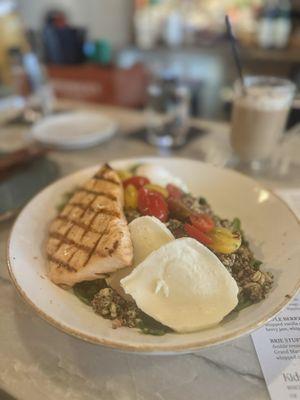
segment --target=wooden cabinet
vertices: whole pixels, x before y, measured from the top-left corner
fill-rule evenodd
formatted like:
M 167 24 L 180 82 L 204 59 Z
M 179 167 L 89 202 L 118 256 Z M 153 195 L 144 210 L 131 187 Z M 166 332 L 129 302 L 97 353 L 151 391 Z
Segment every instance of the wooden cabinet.
M 47 69 L 49 79 L 52 84 L 57 97 L 113 105 L 137 108 L 144 106 L 146 98 L 146 90 L 148 82 L 148 73 L 143 65 L 137 64 L 129 69 L 122 69 L 114 67 L 102 67 L 92 64 L 84 64 L 86 65 L 66 66 L 48 66 Z

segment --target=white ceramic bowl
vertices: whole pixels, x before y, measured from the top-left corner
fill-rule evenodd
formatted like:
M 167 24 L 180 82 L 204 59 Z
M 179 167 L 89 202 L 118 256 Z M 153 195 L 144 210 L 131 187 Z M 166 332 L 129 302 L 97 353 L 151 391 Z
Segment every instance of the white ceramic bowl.
M 156 163 L 165 167 L 174 174 L 182 178 L 188 185 L 192 193 L 206 197 L 216 212 L 221 216 L 231 218 L 236 216 L 241 219 L 243 228 L 258 259 L 264 260 L 263 269 L 270 271 L 274 274 L 274 286 L 265 300 L 227 318 L 219 325 L 213 328 L 188 334 L 168 334 L 164 336 L 145 335 L 134 329 L 127 328 L 111 329 L 111 322 L 95 314 L 92 309 L 81 302 L 71 293 L 53 284 L 47 277 L 47 263 L 45 257 L 44 246 L 49 223 L 56 214 L 56 206 L 60 201 L 62 194 L 88 179 L 98 167 L 89 168 L 62 179 L 51 185 L 35 197 L 20 214 L 12 230 L 8 251 L 9 271 L 14 284 L 21 295 L 35 310 L 39 315 L 58 328 L 65 332 L 87 341 L 127 351 L 161 354 L 168 353 L 190 352 L 234 339 L 261 326 L 282 309 L 296 293 L 300 285 L 300 228 L 298 220 L 284 202 L 252 180 L 238 173 L 225 169 L 221 169 L 195 161 L 180 159 L 155 159 L 135 159 L 113 162 L 113 166 L 120 168 L 140 162 Z

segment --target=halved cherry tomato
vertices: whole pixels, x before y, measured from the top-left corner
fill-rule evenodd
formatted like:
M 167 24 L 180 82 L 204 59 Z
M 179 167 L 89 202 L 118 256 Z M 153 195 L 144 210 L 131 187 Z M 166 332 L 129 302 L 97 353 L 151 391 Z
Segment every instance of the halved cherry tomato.
M 205 213 L 201 214 L 192 214 L 190 218 L 191 224 L 203 232 L 205 232 L 203 233 L 209 232 L 213 229 L 215 225 L 213 219 L 207 214 L 203 214 Z
M 223 227 L 216 227 L 210 234 L 211 240 L 212 238 L 212 243 L 210 244 L 210 248 L 220 253 L 226 254 L 230 254 L 236 251 L 241 246 L 242 238 L 240 232 L 231 232 L 230 230 Z
M 132 177 L 132 173 L 130 171 L 124 170 L 118 170 L 116 171 L 118 175 L 121 180 L 121 181 L 125 181 L 125 180 L 130 178 Z
M 136 187 L 130 184 L 128 185 L 127 185 L 124 191 L 124 200 L 125 208 L 128 209 L 136 209 L 137 207 L 137 203 L 138 193 Z
M 160 193 L 164 198 L 168 198 L 168 190 L 161 186 L 156 184 L 153 184 L 149 183 L 151 184 L 146 184 L 144 187 L 147 189 Z
M 183 193 L 183 191 L 179 188 L 176 186 L 172 184 L 168 184 L 166 187 L 167 190 L 169 194 L 169 197 L 176 199 L 180 199 L 182 197 Z
M 190 224 L 186 223 L 185 225 L 184 223 L 184 229 L 189 236 L 195 239 L 205 245 L 209 245 L 212 243 L 212 239 L 206 234 L 194 226 Z
M 184 222 L 191 216 L 193 212 L 179 199 L 169 197 L 167 201 L 168 201 L 168 205 L 170 213 L 172 217 L 181 221 Z
M 164 198 L 160 193 L 144 188 L 140 188 L 138 192 L 138 210 L 142 213 L 140 214 L 146 215 L 153 216 L 159 219 L 163 222 L 166 222 L 168 219 L 168 207 L 167 203 Z
M 134 186 L 138 189 L 143 187 L 145 185 L 150 183 L 150 181 L 148 178 L 140 176 L 134 176 L 129 178 L 124 181 L 123 182 L 124 187 L 128 186 L 130 184 Z
M 148 199 L 149 189 L 144 188 L 140 188 L 138 191 L 138 210 L 143 213 L 147 211 L 148 201 Z

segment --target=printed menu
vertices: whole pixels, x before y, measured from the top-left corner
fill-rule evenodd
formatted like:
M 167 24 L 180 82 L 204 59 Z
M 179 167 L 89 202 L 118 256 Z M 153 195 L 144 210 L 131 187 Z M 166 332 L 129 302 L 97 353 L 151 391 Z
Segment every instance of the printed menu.
M 263 327 L 252 334 L 252 338 L 271 398 L 273 400 L 300 400 L 300 293 L 298 296 L 277 316 Z M 286 201 L 296 214 L 300 218 L 300 190 L 292 189 L 288 190 L 278 190 L 277 193 L 282 199 Z

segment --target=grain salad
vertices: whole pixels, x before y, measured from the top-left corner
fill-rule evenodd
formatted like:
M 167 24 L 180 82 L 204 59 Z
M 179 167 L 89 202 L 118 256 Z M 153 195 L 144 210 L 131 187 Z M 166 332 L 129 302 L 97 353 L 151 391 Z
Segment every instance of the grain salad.
M 164 229 L 169 232 L 170 240 L 178 240 L 184 238 L 190 238 L 203 245 L 215 256 L 230 275 L 237 287 L 237 304 L 227 312 L 238 312 L 255 303 L 262 301 L 271 289 L 273 282 L 272 273 L 261 270 L 262 262 L 255 257 L 238 216 L 232 220 L 222 218 L 215 213 L 205 197 L 197 197 L 173 183 L 161 184 L 152 181 L 146 176 L 137 175 L 135 166 L 134 170 L 122 171 L 117 171 L 119 179 L 115 178 L 114 185 L 115 194 L 107 197 L 113 202 L 116 195 L 122 191 L 117 192 L 117 186 L 120 181 L 124 191 L 124 208 L 113 212 L 122 216 L 122 211 L 129 226 L 135 221 L 144 216 L 151 216 L 158 220 L 165 228 L 160 227 L 162 233 Z M 105 271 L 98 279 L 77 282 L 73 287 L 74 294 L 92 308 L 94 312 L 105 319 L 110 320 L 114 329 L 122 327 L 135 328 L 146 334 L 160 335 L 174 331 L 171 327 L 154 318 L 139 307 L 133 297 L 111 284 L 109 278 L 112 273 Z M 129 276 L 138 265 L 130 265 L 129 260 L 123 257 L 124 266 L 130 267 L 127 273 Z M 163 283 L 159 283 L 155 291 L 166 290 Z M 122 282 L 126 274 L 124 273 L 118 281 Z M 127 237 L 129 231 L 124 225 Z M 113 174 L 112 170 L 108 168 L 109 174 Z M 154 253 L 158 247 L 153 248 Z M 107 257 L 109 263 L 110 253 Z M 168 296 L 167 290 L 164 296 Z M 121 233 L 120 238 L 125 234 Z

